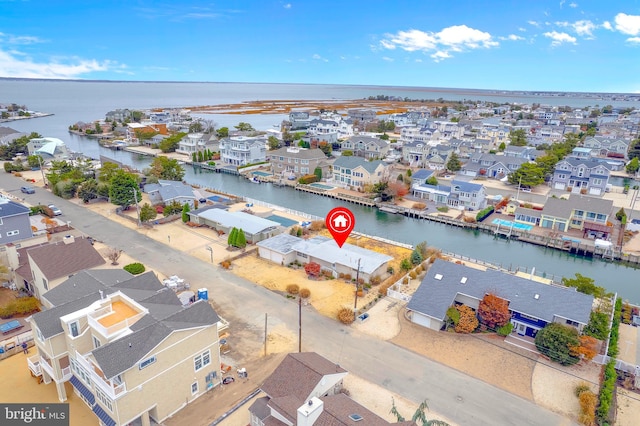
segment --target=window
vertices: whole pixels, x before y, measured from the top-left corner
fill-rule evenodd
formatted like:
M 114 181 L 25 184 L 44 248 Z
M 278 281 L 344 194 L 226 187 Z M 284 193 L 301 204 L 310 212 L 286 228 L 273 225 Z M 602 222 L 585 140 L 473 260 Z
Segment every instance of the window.
M 198 371 L 211 362 L 210 353 L 209 349 L 201 354 L 196 356 L 194 359 L 194 367 L 195 371 Z
M 99 348 L 101 346 L 101 342 L 100 341 L 96 336 L 92 335 L 94 348 Z
M 149 358 L 141 362 L 140 361 L 139 368 L 141 370 L 152 364 L 156 362 L 156 356 L 153 356 Z
M 77 337 L 79 334 L 78 322 L 76 321 L 73 322 L 69 324 L 70 332 L 73 337 Z
M 12 230 L 14 231 L 9 231 L 7 232 L 7 236 L 12 236 L 17 235 L 19 234 L 19 230 Z
M 197 382 L 193 382 L 191 386 L 191 391 L 192 395 L 198 393 L 198 384 Z
M 48 286 L 47 281 L 45 278 L 42 278 L 42 280 L 43 286 L 45 290 L 48 290 Z
M 580 324 L 578 322 L 567 319 L 566 322 L 566 324 L 572 326 L 576 327 Z

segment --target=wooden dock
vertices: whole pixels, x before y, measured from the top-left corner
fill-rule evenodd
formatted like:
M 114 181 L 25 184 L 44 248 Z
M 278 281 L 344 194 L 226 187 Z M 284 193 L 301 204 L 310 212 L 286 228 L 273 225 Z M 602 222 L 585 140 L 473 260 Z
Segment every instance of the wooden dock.
M 376 203 L 372 199 L 368 198 L 351 195 L 320 188 L 315 187 L 305 184 L 299 184 L 295 186 L 296 190 L 307 192 L 332 198 L 345 201 L 364 206 L 371 207 L 375 207 Z

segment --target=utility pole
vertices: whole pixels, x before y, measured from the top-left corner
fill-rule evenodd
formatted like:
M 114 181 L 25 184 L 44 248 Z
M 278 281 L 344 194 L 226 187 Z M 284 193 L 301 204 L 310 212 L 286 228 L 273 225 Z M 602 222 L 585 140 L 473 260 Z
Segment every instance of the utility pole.
M 357 308 L 357 302 L 359 287 L 359 275 L 360 265 L 361 259 L 358 259 L 358 264 L 356 274 L 356 284 L 355 282 L 356 287 L 354 305 L 354 317 L 356 316 Z
M 138 227 L 141 225 L 140 214 L 138 202 L 137 197 L 137 193 L 136 188 L 132 188 L 133 193 L 136 206 L 137 215 Z
M 265 325 L 264 330 L 265 328 L 264 335 L 264 355 L 266 358 L 267 352 L 267 313 L 265 313 Z
M 37 156 L 38 160 L 40 169 L 42 174 L 43 182 L 44 187 L 46 188 L 48 187 L 43 168 L 42 162 L 42 158 L 38 155 Z
M 301 353 L 301 348 L 302 330 L 302 322 L 301 318 L 302 308 L 301 299 L 302 298 L 298 297 L 298 303 L 299 323 L 299 353 Z

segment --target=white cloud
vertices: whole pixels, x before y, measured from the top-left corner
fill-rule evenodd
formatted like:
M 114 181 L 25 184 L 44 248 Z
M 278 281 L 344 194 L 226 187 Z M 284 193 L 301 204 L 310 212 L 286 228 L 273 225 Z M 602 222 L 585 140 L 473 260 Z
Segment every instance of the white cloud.
M 473 49 L 496 47 L 500 44 L 492 38 L 491 34 L 463 25 L 458 25 L 445 28 L 436 33 L 432 32 L 426 32 L 413 29 L 406 31 L 400 31 L 395 34 L 386 34 L 386 38 L 380 41 L 380 46 L 386 49 L 393 50 L 397 48 L 410 52 L 417 51 L 438 51 L 430 56 L 437 61 L 452 57 L 449 52 L 462 52 Z
M 0 42 L 3 42 L 7 44 L 14 45 L 27 45 L 41 43 L 47 42 L 46 41 L 36 36 L 18 36 L 4 33 L 0 32 Z
M 613 30 L 612 26 L 611 26 L 610 22 L 606 21 L 605 20 L 601 26 L 601 27 L 608 30 Z
M 526 28 L 520 27 L 519 26 L 518 31 L 522 32 L 526 32 L 527 31 Z
M 55 60 L 47 63 L 37 62 L 30 58 L 24 55 L 0 50 L 0 73 L 3 77 L 26 78 L 39 78 L 72 79 L 80 78 L 84 75 L 95 72 L 111 70 L 123 70 L 127 67 L 108 60 L 100 62 L 94 59 L 69 58 L 62 60 Z
M 572 26 L 578 35 L 586 37 L 592 37 L 593 35 L 592 31 L 598 27 L 592 22 L 588 20 L 581 20 L 575 22 Z
M 567 0 L 561 0 L 559 4 L 559 7 L 562 8 L 564 4 L 566 1 Z
M 551 31 L 552 32 L 547 32 L 542 35 L 551 39 L 552 39 L 551 46 L 558 46 L 564 43 L 569 43 L 576 44 L 576 38 L 569 35 L 569 34 L 561 32 Z
M 520 36 L 513 34 L 508 35 L 510 36 L 504 37 L 497 37 L 501 40 L 506 41 L 515 41 L 524 40 L 524 38 Z
M 282 6 L 286 9 L 291 9 L 292 6 L 291 3 L 287 3 Z
M 640 37 L 631 37 L 626 39 L 627 42 L 635 44 L 640 44 Z
M 382 57 L 383 60 L 389 62 L 393 62 L 394 60 L 393 58 L 387 57 L 386 56 Z
M 314 54 L 312 57 L 312 59 L 321 61 L 325 62 L 329 62 L 329 60 L 325 58 L 324 58 L 318 54 Z
M 530 20 L 526 22 L 531 25 L 536 27 L 540 27 L 540 23 L 536 22 L 538 21 L 536 21 Z
M 623 13 L 619 13 L 614 17 L 615 24 L 615 28 L 622 33 L 634 36 L 640 34 L 640 15 L 628 15 Z
M 574 2 L 573 2 L 568 5 L 572 8 L 577 8 L 578 6 L 578 4 Z

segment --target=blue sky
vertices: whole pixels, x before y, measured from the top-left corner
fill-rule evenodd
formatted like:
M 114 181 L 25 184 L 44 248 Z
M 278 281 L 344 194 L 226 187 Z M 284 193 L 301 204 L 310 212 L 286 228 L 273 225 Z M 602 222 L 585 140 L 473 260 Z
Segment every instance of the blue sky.
M 640 0 L 536 0 L 382 1 L 311 1 L 247 0 L 211 2 L 203 1 L 102 1 L 0 0 L 0 77 L 125 80 L 140 81 L 189 81 L 351 84 L 520 90 L 541 90 L 599 92 L 640 92 Z

